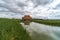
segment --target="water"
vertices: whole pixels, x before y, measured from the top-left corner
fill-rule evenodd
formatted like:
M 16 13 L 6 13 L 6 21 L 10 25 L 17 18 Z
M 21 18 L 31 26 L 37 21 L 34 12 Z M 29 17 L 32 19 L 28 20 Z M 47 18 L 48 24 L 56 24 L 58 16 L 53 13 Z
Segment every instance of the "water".
M 30 35 L 32 40 L 60 40 L 60 27 L 52 26 L 50 26 L 46 25 L 33 22 L 31 23 L 29 24 L 31 25 L 24 25 L 24 23 L 21 23 L 24 29 L 26 29 L 27 33 L 29 33 L 29 35 Z

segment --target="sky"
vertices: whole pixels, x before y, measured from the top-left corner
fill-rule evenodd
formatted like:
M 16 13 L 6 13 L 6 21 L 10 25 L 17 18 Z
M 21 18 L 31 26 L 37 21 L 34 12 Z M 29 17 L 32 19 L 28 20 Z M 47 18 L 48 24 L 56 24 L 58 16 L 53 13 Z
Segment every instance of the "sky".
M 60 0 L 0 0 L 0 18 L 22 18 L 23 16 L 24 14 L 25 16 L 25 12 L 28 11 L 30 13 L 28 14 L 32 16 L 30 17 L 41 19 L 60 19 Z

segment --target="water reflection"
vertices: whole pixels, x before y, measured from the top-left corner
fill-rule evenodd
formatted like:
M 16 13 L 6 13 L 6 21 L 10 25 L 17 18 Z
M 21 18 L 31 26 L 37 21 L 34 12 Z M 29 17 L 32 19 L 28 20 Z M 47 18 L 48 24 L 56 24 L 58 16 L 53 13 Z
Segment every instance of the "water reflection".
M 29 25 L 24 25 L 24 23 L 21 23 L 24 29 L 26 29 L 26 30 L 29 34 L 31 36 L 32 40 L 60 40 L 60 27 L 49 26 L 47 25 L 37 23 L 33 22 Z

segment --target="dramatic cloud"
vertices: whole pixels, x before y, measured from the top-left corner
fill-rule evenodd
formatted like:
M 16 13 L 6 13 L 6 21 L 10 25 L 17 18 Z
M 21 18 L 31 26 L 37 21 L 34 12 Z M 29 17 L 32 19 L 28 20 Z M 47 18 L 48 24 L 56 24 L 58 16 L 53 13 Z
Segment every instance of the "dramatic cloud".
M 60 19 L 60 0 L 0 0 L 0 12 L 2 13 L 2 12 L 6 14 L 3 15 L 7 14 L 5 12 L 9 12 L 11 13 L 7 13 L 12 16 L 16 15 L 18 15 L 20 18 L 25 14 L 24 12 L 26 11 L 30 12 L 29 16 L 30 14 L 33 18 L 37 18 L 50 19 Z M 11 14 L 12 12 L 12 15 Z M 2 15 L 2 14 L 1 14 L 1 15 Z M 20 17 L 20 16 L 21 16 L 21 17 Z
M 36 6 L 41 5 L 45 5 L 52 2 L 54 0 L 31 0 Z

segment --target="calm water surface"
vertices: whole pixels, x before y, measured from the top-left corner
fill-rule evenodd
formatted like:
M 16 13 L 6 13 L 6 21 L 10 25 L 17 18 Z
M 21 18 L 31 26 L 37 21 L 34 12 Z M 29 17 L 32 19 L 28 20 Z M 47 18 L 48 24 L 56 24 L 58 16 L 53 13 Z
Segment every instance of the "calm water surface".
M 60 27 L 54 26 L 50 26 L 46 25 L 33 22 L 31 23 L 29 24 L 31 25 L 24 25 L 24 23 L 21 23 L 24 29 L 26 29 L 27 33 L 29 33 L 30 37 L 31 35 L 32 40 L 60 40 Z

